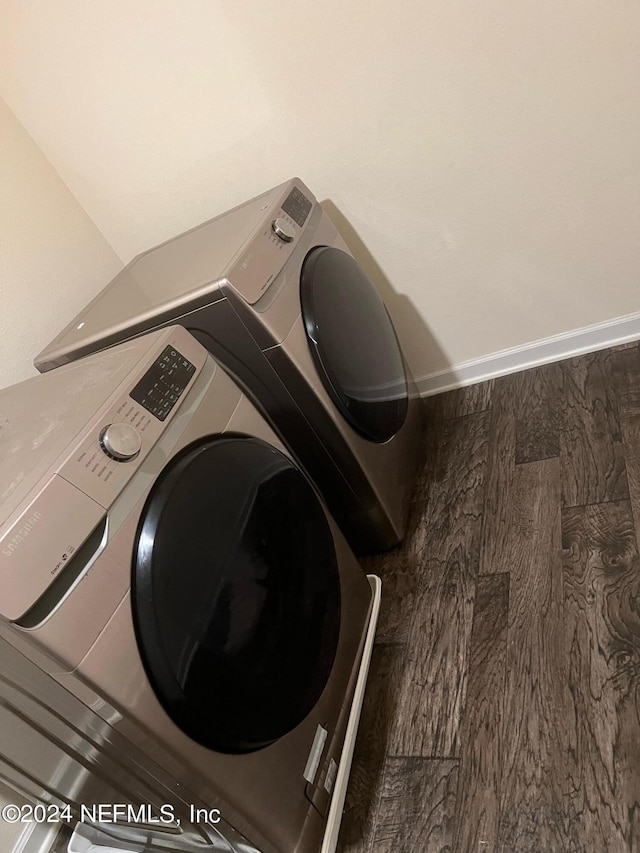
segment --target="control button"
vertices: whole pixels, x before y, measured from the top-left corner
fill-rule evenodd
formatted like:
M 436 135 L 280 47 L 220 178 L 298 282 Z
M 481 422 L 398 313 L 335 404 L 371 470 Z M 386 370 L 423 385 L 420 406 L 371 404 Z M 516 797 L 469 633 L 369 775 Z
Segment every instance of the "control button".
M 109 425 L 103 429 L 100 435 L 100 445 L 107 456 L 118 461 L 127 461 L 133 459 L 139 454 L 142 442 L 139 433 L 134 427 L 127 423 L 118 422 Z
M 276 235 L 282 240 L 287 243 L 289 243 L 293 241 L 295 237 L 295 228 L 286 220 L 279 217 L 272 221 L 272 228 Z

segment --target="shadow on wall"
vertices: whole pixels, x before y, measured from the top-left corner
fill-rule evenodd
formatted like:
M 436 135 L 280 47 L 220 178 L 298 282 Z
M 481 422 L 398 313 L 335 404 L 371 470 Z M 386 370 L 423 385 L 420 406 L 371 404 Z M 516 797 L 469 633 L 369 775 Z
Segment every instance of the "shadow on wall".
M 331 200 L 324 200 L 320 203 L 340 232 L 349 249 L 371 279 L 382 297 L 393 320 L 404 354 L 416 381 L 419 391 L 423 390 L 424 381 L 433 373 L 439 373 L 451 366 L 449 359 L 426 324 L 424 319 L 406 295 L 396 293 L 389 281 L 353 227 Z

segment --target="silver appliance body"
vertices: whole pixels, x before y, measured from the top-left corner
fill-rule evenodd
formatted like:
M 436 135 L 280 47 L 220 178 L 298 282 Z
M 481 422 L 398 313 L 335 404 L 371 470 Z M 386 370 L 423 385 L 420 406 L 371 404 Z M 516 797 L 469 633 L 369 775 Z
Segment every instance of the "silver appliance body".
M 383 302 L 356 262 L 327 214 L 301 180 L 294 179 L 135 258 L 34 360 L 41 373 L 152 329 L 175 323 L 183 325 L 220 361 L 252 399 L 321 492 L 355 553 L 364 554 L 390 548 L 402 538 L 419 458 L 422 407 Z M 378 410 L 393 409 L 391 421 L 378 429 Z M 316 263 L 314 255 L 328 248 L 331 252 Z
M 239 833 L 223 821 L 216 825 L 190 824 L 190 810 L 184 794 L 198 802 L 195 792 L 187 793 L 163 766 L 118 732 L 115 727 L 65 688 L 32 659 L 36 652 L 32 647 L 28 656 L 18 650 L 11 625 L 0 625 L 0 804 L 3 810 L 0 820 L 0 842 L 3 853 L 48 853 L 65 850 L 74 825 L 84 827 L 100 804 L 148 805 L 159 815 L 162 804 L 171 804 L 177 818 L 168 825 L 106 825 L 103 838 L 111 842 L 108 849 L 144 851 L 147 840 L 155 838 L 154 851 L 172 853 L 237 853 L 251 849 Z
M 204 832 L 214 850 L 271 853 L 318 852 L 325 832 L 336 770 L 341 762 L 372 604 L 371 588 L 335 522 L 266 422 L 229 376 L 184 328 L 175 326 L 143 336 L 0 392 L 0 635 L 64 696 L 57 718 L 68 747 L 67 787 L 51 785 L 51 795 L 76 802 L 142 802 L 171 804 L 193 837 Z M 189 825 L 190 806 L 220 810 L 221 821 L 210 826 Z

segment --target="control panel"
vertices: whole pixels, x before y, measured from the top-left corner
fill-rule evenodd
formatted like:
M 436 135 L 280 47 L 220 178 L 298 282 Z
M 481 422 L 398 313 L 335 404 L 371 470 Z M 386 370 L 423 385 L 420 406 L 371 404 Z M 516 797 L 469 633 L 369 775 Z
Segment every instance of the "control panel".
M 313 208 L 313 201 L 298 188 L 294 186 L 279 207 L 273 207 L 265 217 L 266 221 L 245 252 L 241 255 L 228 275 L 228 281 L 249 304 L 254 304 L 259 300 L 277 276 L 293 250 Z
M 287 197 L 282 205 L 282 211 L 294 221 L 298 226 L 302 228 L 312 208 L 312 203 L 299 189 L 294 188 Z
M 279 214 L 271 223 L 272 230 L 279 239 L 286 243 L 293 242 L 297 235 L 297 228 L 303 228 L 311 210 L 313 203 L 297 188 L 293 188 L 281 206 Z
M 155 417 L 161 421 L 165 420 L 192 377 L 195 371 L 195 366 L 171 346 L 167 346 L 158 359 L 130 393 L 131 398 L 140 404 Z
M 128 394 L 123 394 L 103 415 L 93 431 L 89 431 L 86 438 L 64 465 L 60 472 L 65 478 L 104 506 L 108 506 L 124 483 L 132 474 L 131 465 L 136 466 L 164 431 L 164 424 L 197 372 L 197 365 L 172 345 L 165 347 Z

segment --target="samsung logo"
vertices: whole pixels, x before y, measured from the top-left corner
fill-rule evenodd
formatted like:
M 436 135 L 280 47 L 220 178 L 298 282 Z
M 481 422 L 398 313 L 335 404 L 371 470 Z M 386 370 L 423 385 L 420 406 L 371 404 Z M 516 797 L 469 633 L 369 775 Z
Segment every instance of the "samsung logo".
M 42 516 L 41 512 L 36 511 L 26 519 L 22 525 L 8 541 L 4 545 L 2 552 L 4 556 L 11 557 L 19 547 L 22 542 L 26 539 L 32 530 L 38 523 Z

